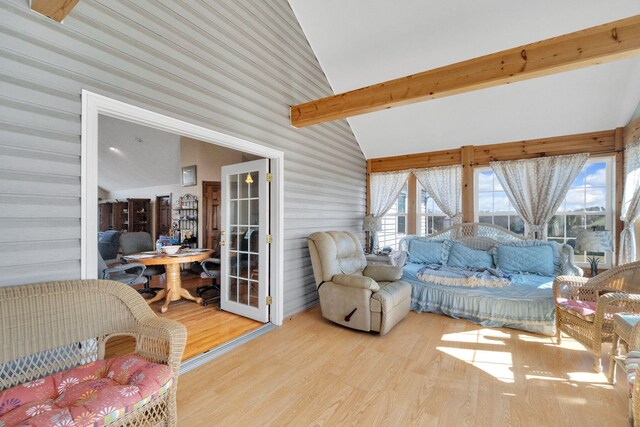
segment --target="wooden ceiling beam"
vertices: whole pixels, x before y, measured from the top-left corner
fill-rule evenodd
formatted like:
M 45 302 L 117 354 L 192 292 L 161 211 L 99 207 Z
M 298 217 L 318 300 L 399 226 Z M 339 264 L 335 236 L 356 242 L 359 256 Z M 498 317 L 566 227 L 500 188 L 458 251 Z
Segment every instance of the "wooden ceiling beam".
M 31 0 L 31 9 L 52 19 L 61 22 L 71 11 L 80 0 Z
M 556 37 L 419 73 L 373 85 L 325 98 L 293 106 L 290 110 L 291 125 L 298 128 L 427 100 L 434 99 L 562 72 L 635 56 L 640 54 L 640 15 L 631 17 Z

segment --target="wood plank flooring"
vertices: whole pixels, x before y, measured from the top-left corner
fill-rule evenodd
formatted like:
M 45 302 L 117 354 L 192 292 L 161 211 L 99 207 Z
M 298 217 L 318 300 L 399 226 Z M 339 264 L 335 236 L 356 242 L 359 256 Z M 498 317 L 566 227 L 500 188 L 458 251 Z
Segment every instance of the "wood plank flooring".
M 154 302 L 151 307 L 157 315 L 178 321 L 187 327 L 187 342 L 182 361 L 186 360 L 260 327 L 262 323 L 230 313 L 217 310 L 220 304 L 216 301 L 205 307 L 188 300 L 182 299 L 169 304 L 169 310 L 164 314 L 159 311 L 164 301 Z M 106 353 L 107 357 L 131 353 L 135 346 L 133 338 L 123 337 L 117 337 L 107 342 Z M 206 285 L 211 282 L 207 279 L 202 279 L 198 276 L 183 271 L 182 276 L 182 286 L 190 291 L 194 296 L 196 287 Z M 151 287 L 164 287 L 163 277 L 153 276 Z
M 592 372 L 592 354 L 570 338 L 564 338 L 562 346 L 557 346 L 552 338 L 506 329 L 491 329 L 439 315 L 411 313 L 386 336 L 349 330 L 323 320 L 317 307 L 299 315 L 282 326 L 202 366 L 180 376 L 178 391 L 179 426 L 305 426 L 310 425 L 407 426 L 627 426 L 627 395 L 626 380 L 620 371 L 616 387 L 607 383 L 605 375 Z

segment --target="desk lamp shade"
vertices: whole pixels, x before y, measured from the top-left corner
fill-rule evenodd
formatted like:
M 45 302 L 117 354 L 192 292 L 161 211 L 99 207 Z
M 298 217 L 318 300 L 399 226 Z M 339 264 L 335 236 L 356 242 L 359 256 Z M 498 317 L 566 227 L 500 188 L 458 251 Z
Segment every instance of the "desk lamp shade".
M 363 223 L 363 231 L 370 232 L 369 241 L 369 253 L 373 253 L 375 248 L 376 234 L 380 228 L 378 219 L 372 215 L 367 215 L 369 216 L 365 216 Z
M 363 231 L 371 232 L 375 232 L 379 230 L 379 224 L 378 219 L 371 215 L 369 215 L 364 218 L 363 225 Z
M 612 245 L 612 236 L 610 231 L 604 230 L 587 229 L 581 231 L 578 235 L 576 241 L 575 249 L 580 252 L 599 253 L 611 252 L 613 250 Z M 592 278 L 597 274 L 597 267 L 599 259 L 593 256 L 587 258 L 591 265 Z

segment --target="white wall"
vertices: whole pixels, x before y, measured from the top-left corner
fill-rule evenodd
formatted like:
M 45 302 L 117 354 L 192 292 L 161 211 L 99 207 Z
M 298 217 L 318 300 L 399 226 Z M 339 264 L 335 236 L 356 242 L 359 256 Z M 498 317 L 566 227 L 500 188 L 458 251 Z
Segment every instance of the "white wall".
M 204 224 L 202 186 L 203 181 L 221 181 L 221 166 L 245 162 L 244 155 L 240 152 L 217 146 L 204 142 L 182 137 L 180 153 L 181 155 L 181 166 L 187 166 L 196 165 L 197 184 L 194 186 L 182 187 L 182 194 L 195 194 L 198 198 L 199 203 L 198 220 L 198 243 L 199 247 L 203 247 Z

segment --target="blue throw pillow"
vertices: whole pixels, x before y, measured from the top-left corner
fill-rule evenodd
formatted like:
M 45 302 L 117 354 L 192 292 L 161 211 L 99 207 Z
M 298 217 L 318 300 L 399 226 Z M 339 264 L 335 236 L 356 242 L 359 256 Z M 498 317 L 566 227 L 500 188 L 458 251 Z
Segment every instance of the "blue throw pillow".
M 494 261 L 492 255 L 487 251 L 479 249 L 472 249 L 459 242 L 451 241 L 447 241 L 445 245 L 449 246 L 447 264 L 450 267 L 465 268 L 494 268 Z
M 536 274 L 548 276 L 556 275 L 558 270 L 558 258 L 559 252 L 555 246 L 555 242 L 531 241 L 524 241 L 498 245 L 493 252 L 497 268 L 503 272 L 509 274 Z
M 411 263 L 432 264 L 441 264 L 443 245 L 442 241 L 436 241 L 414 238 L 408 243 L 408 257 L 407 262 Z

